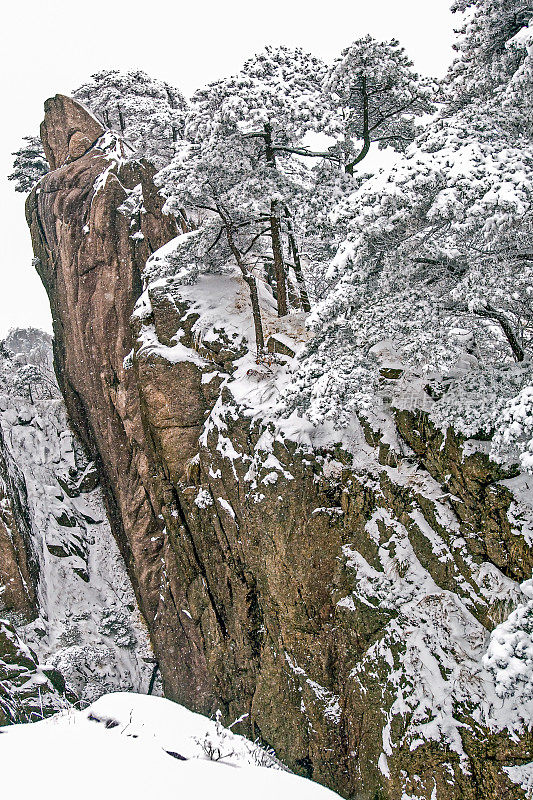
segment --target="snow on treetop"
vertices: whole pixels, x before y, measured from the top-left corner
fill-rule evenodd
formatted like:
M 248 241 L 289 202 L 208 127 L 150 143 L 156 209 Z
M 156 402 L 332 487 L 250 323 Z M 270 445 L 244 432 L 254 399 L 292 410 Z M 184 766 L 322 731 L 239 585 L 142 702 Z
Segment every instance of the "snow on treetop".
M 187 123 L 188 135 L 204 136 L 218 125 L 236 125 L 241 132 L 249 133 L 268 122 L 291 138 L 291 128 L 302 132 L 317 125 L 317 115 L 322 117 L 324 106 L 321 90 L 321 79 L 325 71 L 325 65 L 318 59 L 300 49 L 291 50 L 285 47 L 267 47 L 264 51 L 245 62 L 240 72 L 224 80 L 218 81 L 196 92 L 191 102 L 196 114 Z
M 152 161 L 157 167 L 161 167 L 170 161 L 174 153 L 174 145 L 182 134 L 184 116 L 187 104 L 183 95 L 168 83 L 152 78 L 142 71 L 121 72 L 117 70 L 103 70 L 92 75 L 91 79 L 74 91 L 72 96 L 88 107 L 107 128 L 119 133 L 127 139 L 137 157 L 145 157 Z

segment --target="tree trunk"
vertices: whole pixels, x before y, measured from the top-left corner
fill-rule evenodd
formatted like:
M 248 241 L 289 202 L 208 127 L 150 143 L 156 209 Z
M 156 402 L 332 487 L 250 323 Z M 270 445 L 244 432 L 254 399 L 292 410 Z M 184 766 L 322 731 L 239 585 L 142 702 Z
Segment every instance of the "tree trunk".
M 125 131 L 125 124 L 124 119 L 120 105 L 117 104 L 117 109 L 119 118 L 119 122 L 122 135 Z
M 237 246 L 233 237 L 232 224 L 229 217 L 223 208 L 217 205 L 218 212 L 223 224 L 228 244 L 245 281 L 249 287 L 256 342 L 257 356 L 258 358 L 264 350 L 264 339 L 261 314 L 258 296 L 256 279 L 250 273 L 246 265 L 243 260 L 242 254 Z
M 355 159 L 351 162 L 345 165 L 345 172 L 353 177 L 354 171 L 354 167 L 364 159 L 368 153 L 371 145 L 369 115 L 369 106 L 366 77 L 361 77 L 361 88 L 363 99 L 363 147 Z
M 284 263 L 279 210 L 279 202 L 272 199 L 271 203 L 270 224 L 276 286 L 278 316 L 285 316 L 288 312 L 287 292 L 285 267 Z M 273 149 L 272 134 L 272 128 L 269 123 L 265 123 L 264 128 L 265 153 L 266 161 L 275 171 L 276 167 L 275 153 Z
M 288 312 L 287 293 L 285 268 L 281 236 L 281 230 L 279 214 L 279 203 L 276 201 L 271 201 L 271 211 L 270 222 L 275 275 L 278 313 L 279 317 L 285 316 Z
M 244 279 L 249 287 L 255 333 L 257 355 L 259 356 L 264 350 L 264 338 L 262 326 L 262 322 L 260 308 L 258 298 L 257 283 L 255 278 L 248 273 L 246 274 L 243 272 Z
M 305 312 L 310 312 L 311 308 L 308 294 L 301 264 L 300 256 L 295 236 L 291 215 L 289 209 L 285 206 L 285 212 L 287 221 L 289 245 L 292 253 L 294 264 L 294 269 L 298 285 L 302 307 Z

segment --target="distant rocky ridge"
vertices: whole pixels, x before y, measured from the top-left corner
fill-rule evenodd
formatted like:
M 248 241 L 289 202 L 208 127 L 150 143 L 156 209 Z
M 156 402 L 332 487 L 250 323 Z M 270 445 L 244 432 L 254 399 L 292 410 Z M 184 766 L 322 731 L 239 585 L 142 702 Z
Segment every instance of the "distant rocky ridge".
M 163 212 L 148 163 L 125 161 L 119 143 L 74 101 L 58 95 L 47 103 L 41 133 L 52 169 L 29 196 L 27 210 L 37 267 L 48 293 L 53 314 L 55 367 L 70 419 L 100 477 L 109 520 L 149 629 L 167 696 L 205 714 L 221 709 L 226 723 L 248 714 L 238 730 L 271 746 L 288 767 L 328 785 L 346 797 L 367 800 L 491 800 L 521 797 L 531 778 L 531 705 L 527 673 L 513 690 L 504 655 L 531 595 L 531 495 L 523 478 L 492 465 L 480 444 L 434 429 L 420 410 L 391 407 L 387 415 L 361 418 L 347 437 L 336 442 L 332 432 L 277 418 L 277 397 L 290 368 L 291 348 L 268 364 L 256 365 L 248 347 L 246 293 L 238 275 L 204 276 L 191 286 L 174 277 L 168 259 L 177 228 Z M 267 332 L 297 346 L 304 333 L 301 316 L 279 323 L 264 309 Z M 154 281 L 143 286 L 143 269 L 153 252 L 149 271 Z

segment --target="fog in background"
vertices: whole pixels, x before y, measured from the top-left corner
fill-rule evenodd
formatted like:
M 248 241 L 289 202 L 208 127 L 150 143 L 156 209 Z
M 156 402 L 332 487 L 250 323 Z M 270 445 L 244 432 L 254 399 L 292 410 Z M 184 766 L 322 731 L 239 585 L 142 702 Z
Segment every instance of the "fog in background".
M 4 4 L 1 61 L 3 111 L 0 135 L 0 337 L 14 326 L 34 326 L 52 330 L 46 294 L 31 264 L 32 253 L 24 213 L 24 196 L 14 191 L 14 184 L 6 179 L 12 164 L 11 152 L 20 147 L 22 135 L 37 135 L 45 99 L 57 93 L 67 94 L 100 69 L 141 69 L 180 88 L 187 96 L 206 83 L 237 71 L 244 60 L 267 45 L 299 46 L 330 62 L 353 40 L 369 33 L 379 40 L 398 38 L 421 73 L 442 77 L 452 58 L 453 27 L 457 22 L 447 8 L 452 0 L 374 0 L 373 4 L 356 0 L 333 0 L 319 5 L 302 0 L 271 0 L 262 4 L 232 0 L 185 3 L 156 0 L 136 2 L 94 0 L 88 5 L 61 0 L 29 1 Z

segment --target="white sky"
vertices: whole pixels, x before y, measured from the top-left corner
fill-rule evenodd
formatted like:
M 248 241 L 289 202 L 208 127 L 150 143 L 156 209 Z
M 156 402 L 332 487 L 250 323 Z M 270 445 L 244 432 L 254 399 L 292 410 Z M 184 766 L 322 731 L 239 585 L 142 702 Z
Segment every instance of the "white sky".
M 377 39 L 399 38 L 420 72 L 441 77 L 452 57 L 454 16 L 447 10 L 452 0 L 328 0 L 317 4 L 310 0 L 269 0 L 263 3 L 240 0 L 142 0 L 93 0 L 90 4 L 67 0 L 11 0 L 2 10 L 3 33 L 0 60 L 3 110 L 0 142 L 0 337 L 11 327 L 31 325 L 52 330 L 46 295 L 31 265 L 32 252 L 24 215 L 24 199 L 5 178 L 11 170 L 11 152 L 19 148 L 22 135 L 37 134 L 45 98 L 58 93 L 67 94 L 99 69 L 141 69 L 180 88 L 187 95 L 208 82 L 235 72 L 246 58 L 268 45 L 300 46 L 329 62 L 353 40 L 369 32 Z

